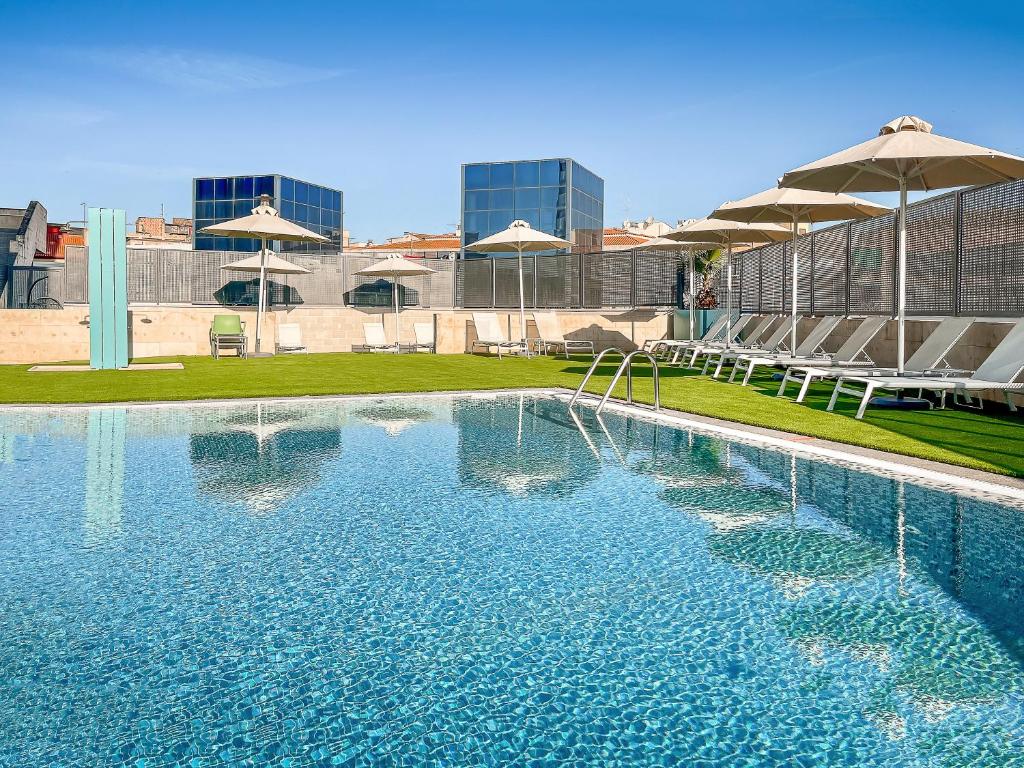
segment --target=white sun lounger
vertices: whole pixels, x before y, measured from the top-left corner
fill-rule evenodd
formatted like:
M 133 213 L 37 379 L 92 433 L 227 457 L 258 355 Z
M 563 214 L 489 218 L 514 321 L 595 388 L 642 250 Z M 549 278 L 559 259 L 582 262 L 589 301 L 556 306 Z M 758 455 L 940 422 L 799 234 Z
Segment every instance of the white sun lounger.
M 539 349 L 546 356 L 550 347 L 557 353 L 560 347 L 568 360 L 573 350 L 594 356 L 595 352 L 593 341 L 580 339 L 566 339 L 560 329 L 558 319 L 554 313 L 534 312 L 533 316 L 539 338 L 535 339 L 535 349 Z
M 675 350 L 677 356 L 679 350 L 703 343 L 708 343 L 723 337 L 726 331 L 727 315 L 723 314 L 718 317 L 701 337 L 700 339 L 661 339 L 651 342 L 650 346 L 642 349 L 648 351 L 657 356 L 666 355 Z M 749 320 L 751 315 L 741 315 L 733 318 L 733 331 L 738 332 Z
M 797 318 L 787 315 L 762 344 L 747 344 L 718 349 L 708 353 L 701 373 L 705 375 L 713 363 L 716 367 L 711 377 L 716 379 L 721 375 L 722 369 L 726 362 L 736 360 L 740 355 L 772 353 L 786 350 L 786 342 L 790 335 L 791 330 Z
M 784 353 L 739 355 L 729 376 L 729 382 L 733 382 L 738 373 L 743 373 L 742 386 L 747 386 L 751 377 L 758 366 L 778 366 L 783 367 L 794 364 L 810 362 L 823 353 L 823 343 L 844 318 L 841 316 L 825 316 L 819 320 L 791 355 Z
M 1024 391 L 1024 383 L 1016 381 L 1024 369 L 1024 320 L 1019 320 L 973 375 L 965 376 L 948 375 L 920 376 L 845 376 L 839 378 L 828 406 L 829 411 L 833 411 L 840 393 L 862 397 L 856 416 L 857 420 L 862 418 L 876 390 L 900 392 L 907 390 L 930 391 L 940 396 L 940 408 L 945 406 L 946 396 L 950 392 L 964 404 L 980 409 L 981 401 L 975 404 L 970 393 L 985 390 L 1001 391 L 1010 410 L 1015 412 L 1017 408 L 1010 395 Z M 847 383 L 863 385 L 864 390 L 850 389 Z
M 787 370 L 776 396 L 783 396 L 790 382 L 800 382 L 800 388 L 796 401 L 802 403 L 813 380 L 836 379 L 842 376 L 896 375 L 896 368 L 854 367 L 847 360 L 860 357 L 863 349 L 888 321 L 885 317 L 867 317 L 844 346 L 833 357 L 832 364 L 816 366 L 793 366 Z M 947 317 L 936 327 L 914 354 L 906 361 L 906 369 L 913 374 L 931 375 L 938 369 L 943 368 L 950 372 L 945 357 L 976 319 L 971 317 Z
M 725 344 L 724 337 L 719 340 L 712 340 L 693 343 L 676 351 L 672 358 L 672 364 L 677 363 L 680 356 L 687 357 L 686 365 L 691 368 L 696 367 L 696 362 L 699 357 L 724 348 Z M 768 315 L 761 318 L 753 327 L 751 331 L 744 340 L 745 345 L 753 344 L 764 335 L 777 319 L 777 315 Z M 733 343 L 737 340 L 742 327 L 738 329 L 734 324 L 732 336 Z M 748 322 L 743 325 L 750 325 L 755 316 L 747 314 Z
M 472 317 L 478 338 L 471 343 L 471 353 L 478 348 L 482 348 L 489 353 L 491 349 L 496 349 L 498 358 L 502 358 L 502 352 L 518 352 L 529 353 L 523 341 L 509 341 L 505 334 L 501 329 L 495 313 L 483 313 L 473 312 Z
M 387 341 L 383 322 L 375 323 L 363 323 L 364 341 L 364 350 L 372 352 L 382 352 L 399 353 L 398 345 Z
M 415 342 L 410 348 L 416 352 L 424 351 L 432 353 L 436 353 L 436 346 L 433 323 L 425 322 L 420 323 L 414 323 L 414 328 Z
M 280 354 L 299 353 L 306 353 L 308 348 L 302 343 L 301 328 L 299 324 L 280 324 L 277 328 L 277 341 L 275 347 L 276 353 Z

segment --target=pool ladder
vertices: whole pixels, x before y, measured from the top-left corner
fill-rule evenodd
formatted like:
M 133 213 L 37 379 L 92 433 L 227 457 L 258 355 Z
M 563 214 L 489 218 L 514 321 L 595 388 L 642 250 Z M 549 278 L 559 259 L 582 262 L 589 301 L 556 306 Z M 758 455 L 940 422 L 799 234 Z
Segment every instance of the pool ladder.
M 582 394 L 585 387 L 603 358 L 610 353 L 616 353 L 624 358 L 613 377 L 596 410 L 597 415 L 601 413 L 610 397 L 613 390 L 625 371 L 627 379 L 627 389 L 626 400 L 627 404 L 633 405 L 632 376 L 632 361 L 634 357 L 641 356 L 646 358 L 652 365 L 654 392 L 654 411 L 660 411 L 660 393 L 659 372 L 657 362 L 652 354 L 643 350 L 638 350 L 628 353 L 618 348 L 608 348 L 598 354 L 569 402 L 570 410 Z

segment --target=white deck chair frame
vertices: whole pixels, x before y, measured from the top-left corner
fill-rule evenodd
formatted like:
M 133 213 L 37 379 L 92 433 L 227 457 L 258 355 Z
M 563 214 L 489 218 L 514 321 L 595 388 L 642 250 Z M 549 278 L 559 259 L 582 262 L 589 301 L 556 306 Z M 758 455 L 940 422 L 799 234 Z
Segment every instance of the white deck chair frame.
M 926 390 L 938 396 L 940 409 L 945 407 L 947 395 L 952 392 L 956 403 L 980 409 L 983 402 L 979 397 L 976 401 L 969 393 L 985 390 L 1002 391 L 1006 404 L 1012 412 L 1018 410 L 1010 395 L 1024 391 L 1024 383 L 1016 381 L 1024 369 L 1024 320 L 1019 320 L 972 376 L 945 375 L 921 376 L 845 376 L 838 379 L 827 409 L 833 411 L 839 396 L 845 394 L 862 397 L 856 415 L 861 420 L 875 392 L 879 390 L 897 392 L 917 390 L 920 397 Z M 848 387 L 848 383 L 863 385 L 864 389 L 859 390 Z
M 371 352 L 384 352 L 397 353 L 400 351 L 397 345 L 387 341 L 383 322 L 377 322 L 375 323 L 363 323 L 364 342 L 364 350 Z
M 528 354 L 528 346 L 520 341 L 509 341 L 504 332 L 501 330 L 495 313 L 483 313 L 473 312 L 472 317 L 477 334 L 477 338 L 472 342 L 470 350 L 472 354 L 477 348 L 483 348 L 486 353 L 490 353 L 491 349 L 496 349 L 498 358 L 502 359 L 502 352 L 522 352 Z
M 739 373 L 743 373 L 742 386 L 747 386 L 752 375 L 759 366 L 783 367 L 793 364 L 812 362 L 824 355 L 824 343 L 831 334 L 843 320 L 843 316 L 825 316 L 820 319 L 796 348 L 791 355 L 783 354 L 773 354 L 761 355 L 757 354 L 741 355 L 737 358 L 729 377 L 729 382 L 733 382 Z
M 558 319 L 554 313 L 534 312 L 533 317 L 538 333 L 538 338 L 534 340 L 536 349 L 547 355 L 549 349 L 554 349 L 556 353 L 560 347 L 563 351 L 566 359 L 570 359 L 570 351 L 575 350 L 594 356 L 595 352 L 594 342 L 589 340 L 575 339 L 566 339 L 558 327 Z
M 779 325 L 775 327 L 770 336 L 761 344 L 747 344 L 718 349 L 708 352 L 701 373 L 705 375 L 713 363 L 715 367 L 712 378 L 718 379 L 726 362 L 735 362 L 741 354 L 760 354 L 786 351 L 791 328 L 798 318 L 787 314 Z
M 842 376 L 888 376 L 896 374 L 896 369 L 874 367 L 872 363 L 866 366 L 857 361 L 856 368 L 843 359 L 844 352 L 855 352 L 854 358 L 861 356 L 864 347 L 879 334 L 889 321 L 889 317 L 866 317 L 844 346 L 836 352 L 829 366 L 795 366 L 787 369 L 778 388 L 777 397 L 782 397 L 792 381 L 801 384 L 796 402 L 803 402 L 812 383 L 817 380 L 838 379 Z M 931 375 L 941 370 L 955 374 L 946 361 L 946 355 L 976 321 L 976 317 L 946 317 L 918 349 L 906 360 L 906 370 L 912 373 Z M 853 349 L 854 340 L 861 346 L 858 350 Z
M 277 331 L 277 340 L 275 346 L 275 350 L 277 354 L 293 354 L 308 353 L 306 346 L 302 343 L 301 330 L 301 326 L 296 323 L 278 324 Z

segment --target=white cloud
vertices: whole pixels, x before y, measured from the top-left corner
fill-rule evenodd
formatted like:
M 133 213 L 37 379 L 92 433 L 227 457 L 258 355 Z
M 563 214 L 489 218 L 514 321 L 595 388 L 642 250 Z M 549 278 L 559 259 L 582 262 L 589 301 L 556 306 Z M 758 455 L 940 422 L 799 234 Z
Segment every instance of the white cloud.
M 131 76 L 174 88 L 212 92 L 222 92 L 286 87 L 328 80 L 344 74 L 347 70 L 306 67 L 252 56 L 217 54 L 190 50 L 161 47 L 89 49 L 81 53 L 83 58 L 101 66 L 120 70 Z

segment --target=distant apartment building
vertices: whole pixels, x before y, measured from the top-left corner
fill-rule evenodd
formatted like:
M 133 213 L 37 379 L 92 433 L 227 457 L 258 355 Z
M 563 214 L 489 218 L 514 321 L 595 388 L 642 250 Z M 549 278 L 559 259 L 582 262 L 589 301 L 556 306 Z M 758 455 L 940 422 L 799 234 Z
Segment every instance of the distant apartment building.
M 599 251 L 602 247 L 604 203 L 604 180 L 569 157 L 552 159 L 503 162 L 470 163 L 462 165 L 461 241 L 466 257 L 480 256 L 472 251 L 472 243 L 506 228 L 515 220 L 523 220 L 536 229 L 570 241 L 575 252 Z
M 134 232 L 127 233 L 127 247 L 140 247 L 180 250 L 188 250 L 192 249 L 193 231 L 193 224 L 191 218 L 175 217 L 169 223 L 162 216 L 158 217 L 137 217 Z
M 379 245 L 371 242 L 350 245 L 346 250 L 350 253 L 385 256 L 396 255 L 414 258 L 456 258 L 460 252 L 461 242 L 459 231 L 445 233 L 433 234 L 407 232 L 402 235 L 389 238 Z
M 273 206 L 282 217 L 328 238 L 329 242 L 321 245 L 301 243 L 277 242 L 270 245 L 276 251 L 291 251 L 337 253 L 343 249 L 343 192 L 339 190 L 277 174 L 222 177 L 203 177 L 193 179 L 193 217 L 195 229 L 192 240 L 196 250 L 228 250 L 254 252 L 260 249 L 260 241 L 252 238 L 209 237 L 201 233 L 202 229 L 213 224 L 248 215 L 256 206 L 261 195 L 266 194 L 271 196 Z
M 655 219 L 653 216 L 649 216 L 640 221 L 626 220 L 622 223 L 621 229 L 627 232 L 649 238 L 658 237 L 662 237 L 675 228 L 671 224 Z

